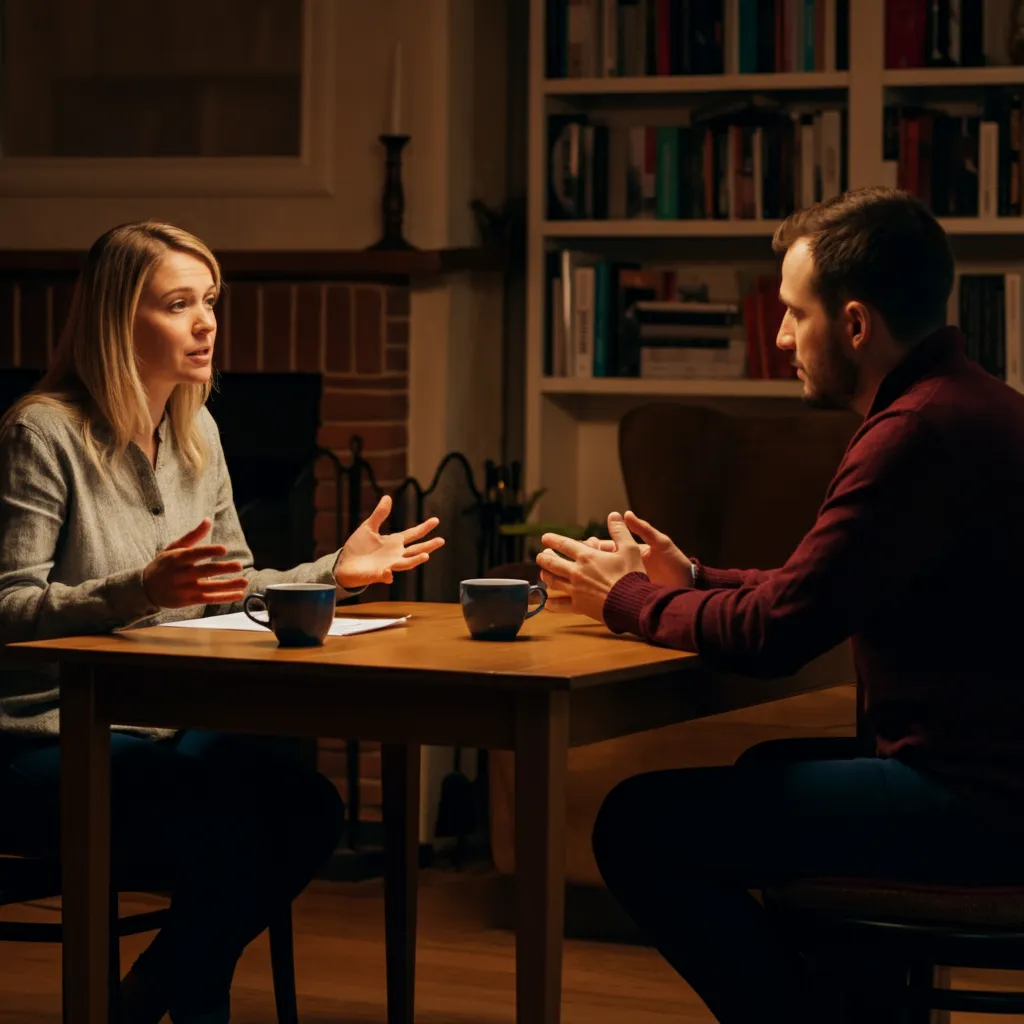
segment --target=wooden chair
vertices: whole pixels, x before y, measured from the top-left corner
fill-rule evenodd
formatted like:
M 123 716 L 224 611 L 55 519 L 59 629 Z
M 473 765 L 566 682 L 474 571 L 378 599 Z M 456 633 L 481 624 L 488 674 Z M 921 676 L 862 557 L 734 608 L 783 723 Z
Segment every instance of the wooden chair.
M 882 957 L 907 968 L 906 1000 L 910 1024 L 933 1024 L 947 1020 L 949 1011 L 985 1014 L 1024 1014 L 1024 990 L 949 989 L 949 968 L 961 967 L 1024 971 L 1024 886 L 945 886 L 851 879 L 813 879 L 767 889 L 764 894 L 765 907 L 797 941 L 820 948 L 825 944 L 846 954 L 869 949 L 872 957 Z
M 160 929 L 168 912 L 164 909 L 122 916 L 118 914 L 117 897 L 118 892 L 164 892 L 170 888 L 168 881 L 141 871 L 115 880 L 111 912 L 110 957 L 110 1006 L 115 1009 L 119 1004 L 120 968 L 119 937 Z M 61 892 L 61 875 L 59 861 L 12 855 L 0 855 L 0 906 L 30 903 L 59 896 Z M 270 926 L 269 933 L 273 981 L 278 1024 L 298 1024 L 291 910 L 289 906 Z M 62 925 L 58 922 L 10 921 L 0 921 L 0 942 L 62 942 Z M 110 1019 L 118 1019 L 113 1011 Z
M 857 878 L 809 878 L 764 890 L 764 906 L 798 942 L 820 946 L 826 944 L 844 952 L 870 949 L 872 957 L 883 957 L 906 969 L 905 1000 L 911 1024 L 948 1024 L 950 1011 L 984 1014 L 1024 1014 L 1024 986 L 1014 990 L 950 989 L 950 968 L 1024 971 L 1024 885 L 941 885 Z M 859 720 L 858 733 L 863 749 L 872 750 L 875 742 L 864 720 Z M 858 684 L 857 709 L 864 707 L 862 690 Z

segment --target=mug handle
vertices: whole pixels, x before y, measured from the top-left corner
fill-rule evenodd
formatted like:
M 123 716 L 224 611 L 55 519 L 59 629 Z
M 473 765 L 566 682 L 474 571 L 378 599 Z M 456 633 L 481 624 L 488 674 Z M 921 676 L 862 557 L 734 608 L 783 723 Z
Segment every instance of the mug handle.
M 547 587 L 543 584 L 531 585 L 528 591 L 527 601 L 530 595 L 535 592 L 540 594 L 541 598 L 540 603 L 531 611 L 526 614 L 525 618 L 528 619 L 538 614 L 545 606 L 547 598 Z
M 243 603 L 243 610 L 245 614 L 251 621 L 264 628 L 271 629 L 269 621 L 257 620 L 250 610 L 250 602 L 257 601 L 263 606 L 261 610 L 268 610 L 266 605 L 265 594 L 257 593 L 252 593 L 245 597 Z

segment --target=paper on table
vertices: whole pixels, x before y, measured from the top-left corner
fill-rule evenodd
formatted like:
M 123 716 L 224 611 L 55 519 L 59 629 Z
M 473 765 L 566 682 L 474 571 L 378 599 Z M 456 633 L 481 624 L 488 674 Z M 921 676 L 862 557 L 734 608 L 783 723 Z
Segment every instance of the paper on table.
M 163 623 L 162 625 L 181 627 L 254 631 L 264 631 L 265 628 L 253 622 L 242 612 Z M 336 636 L 352 635 L 382 629 L 405 621 L 410 617 L 406 616 L 388 619 L 335 617 L 329 631 L 329 635 Z

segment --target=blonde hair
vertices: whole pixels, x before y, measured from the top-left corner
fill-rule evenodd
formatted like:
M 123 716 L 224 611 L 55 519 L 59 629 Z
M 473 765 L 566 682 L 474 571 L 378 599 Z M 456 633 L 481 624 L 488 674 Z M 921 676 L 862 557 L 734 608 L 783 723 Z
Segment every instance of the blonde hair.
M 133 324 L 139 301 L 151 272 L 169 250 L 192 255 L 209 266 L 217 295 L 223 285 L 217 260 L 203 242 L 185 230 L 161 222 L 147 221 L 118 226 L 106 232 L 92 245 L 74 290 L 68 316 L 48 371 L 34 389 L 15 403 L 3 419 L 2 430 L 29 405 L 40 402 L 61 407 L 79 424 L 87 454 L 101 471 L 111 466 L 135 437 L 150 435 L 157 425 L 151 422 L 146 392 L 138 371 L 133 340 Z M 212 388 L 210 383 L 176 385 L 166 408 L 171 434 L 187 464 L 198 475 L 204 470 L 209 453 L 196 419 Z M 96 427 L 107 427 L 109 440 L 98 437 Z

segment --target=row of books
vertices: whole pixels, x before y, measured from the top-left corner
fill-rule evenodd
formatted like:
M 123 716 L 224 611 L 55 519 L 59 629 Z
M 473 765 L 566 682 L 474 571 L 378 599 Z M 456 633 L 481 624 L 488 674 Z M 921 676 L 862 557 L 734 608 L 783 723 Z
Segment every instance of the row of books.
M 1021 215 L 1024 186 L 1024 163 L 1021 152 L 1021 135 L 1024 118 L 1024 91 L 1014 89 L 989 96 L 984 103 L 984 113 L 977 115 L 953 115 L 940 110 L 888 106 L 884 112 L 884 159 L 897 163 L 897 185 L 920 197 L 938 217 L 960 216 L 989 218 Z
M 610 126 L 590 122 L 584 115 L 552 115 L 548 120 L 549 166 L 547 213 L 548 219 L 773 219 L 846 190 L 846 111 L 828 110 L 809 114 L 757 112 L 682 126 Z
M 1010 63 L 1009 43 L 1015 30 L 1016 0 L 887 0 L 885 15 L 885 62 L 887 68 L 912 68 L 930 66 L 968 66 L 1005 65 Z
M 966 354 L 989 372 L 1020 390 L 1024 389 L 1021 373 L 1022 322 L 1021 317 L 1021 274 L 1016 272 L 1000 273 L 967 273 L 958 275 L 957 288 L 951 299 L 950 317 L 956 319 L 966 337 Z
M 546 23 L 546 71 L 549 78 L 817 71 L 844 70 L 848 65 L 849 0 L 548 0 Z
M 637 377 L 652 379 L 687 379 L 794 378 L 791 355 L 778 349 L 775 343 L 784 310 L 778 298 L 778 281 L 773 277 L 759 277 L 740 302 L 716 302 L 684 296 L 672 285 L 673 271 L 607 260 L 565 250 L 549 255 L 547 295 L 549 302 L 543 370 L 546 376 L 582 378 Z
M 778 276 L 763 274 L 746 283 L 740 300 L 710 301 L 706 287 L 683 286 L 680 268 L 607 260 L 593 254 L 565 250 L 548 253 L 547 276 L 548 312 L 543 369 L 545 376 L 581 378 L 636 377 L 651 379 L 792 379 L 792 353 L 778 349 L 776 339 L 785 312 L 778 296 Z M 1021 311 L 1021 272 L 985 270 L 958 274 L 949 304 L 948 321 L 959 324 L 966 337 L 966 355 L 990 373 L 1024 391 L 1024 323 Z

